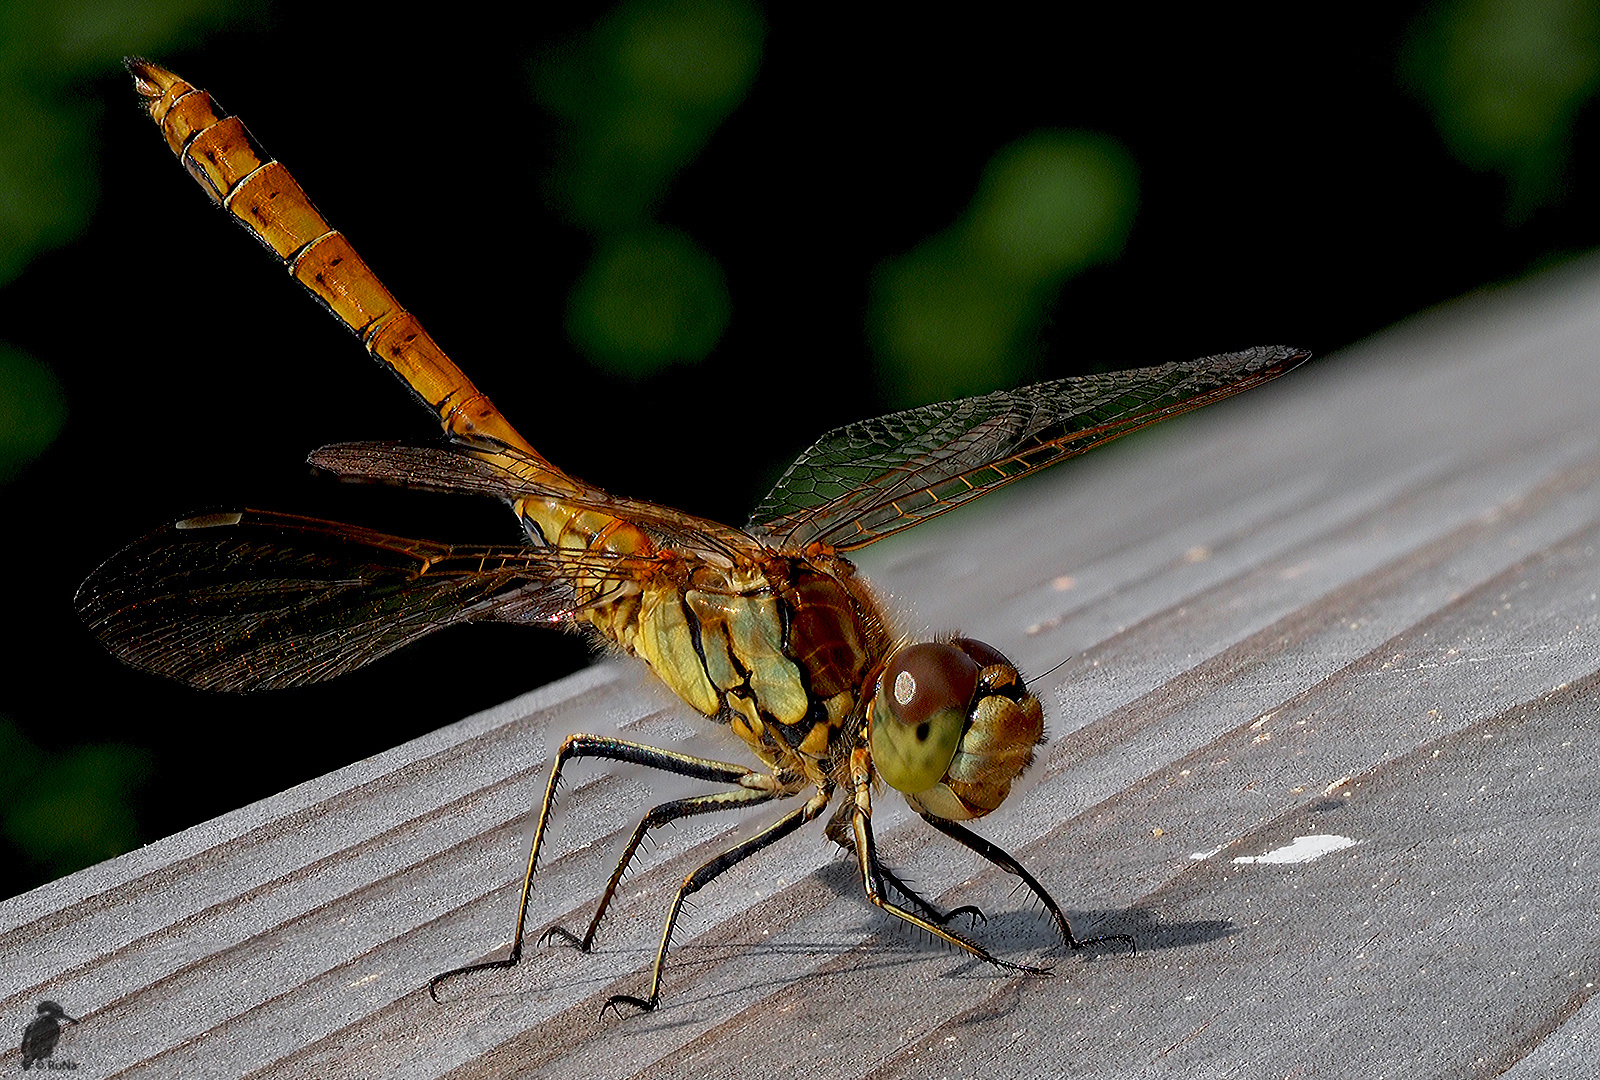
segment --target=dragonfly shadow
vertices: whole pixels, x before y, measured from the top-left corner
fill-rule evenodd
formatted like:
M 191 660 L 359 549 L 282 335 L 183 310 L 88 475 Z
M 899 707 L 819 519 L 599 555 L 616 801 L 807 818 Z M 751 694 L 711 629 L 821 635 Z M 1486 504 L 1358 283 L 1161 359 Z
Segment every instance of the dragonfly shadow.
M 851 925 L 861 936 L 853 942 L 829 939 L 752 942 L 749 938 L 703 945 L 687 943 L 673 952 L 673 965 L 681 979 L 677 994 L 657 1012 L 629 1018 L 643 1030 L 662 1031 L 703 1023 L 706 1007 L 731 999 L 742 1007 L 775 995 L 837 994 L 829 985 L 842 976 L 853 986 L 862 975 L 882 979 L 887 987 L 905 979 L 908 964 L 945 958 L 948 964 L 929 970 L 929 977 L 974 985 L 988 1005 L 951 1020 L 962 1022 L 1011 1012 L 1020 1007 L 1034 983 L 1053 981 L 1047 978 L 1023 977 L 979 959 L 872 908 L 862 899 L 862 916 Z M 1047 914 L 1024 906 L 992 916 L 971 934 L 1006 958 L 1049 966 L 1056 977 L 1067 976 L 1079 962 L 1131 958 L 1125 946 L 1116 943 L 1066 956 Z M 753 949 L 774 959 L 761 977 L 743 976 L 736 988 L 694 990 L 696 968 L 705 973 L 727 961 L 731 952 Z M 1076 926 L 1122 928 L 1126 923 L 1129 911 L 1075 911 L 1068 914 Z M 859 898 L 860 885 L 853 866 L 816 872 L 842 897 Z M 790 966 L 783 958 L 809 959 L 815 967 Z M 1142 913 L 1135 913 L 1137 923 L 1152 928 L 1155 921 Z
M 968 903 L 980 908 L 983 917 L 975 920 L 961 915 L 951 922 L 951 928 L 997 950 L 1038 950 L 1061 944 L 1046 908 L 1019 883 L 1008 895 L 994 890 L 968 892 L 954 899 L 940 896 L 949 890 L 950 882 L 905 878 L 905 884 L 945 911 Z M 1143 949 L 1141 933 L 1153 922 L 1149 914 L 1138 909 L 1094 911 L 1065 909 L 1069 924 L 1080 939 L 1132 933 Z M 842 859 L 815 872 L 815 878 L 843 898 L 860 898 L 869 917 L 878 914 L 864 898 L 860 877 L 853 862 Z M 952 947 L 900 921 L 888 917 L 882 925 L 868 924 L 876 937 L 904 941 L 907 946 L 926 952 L 942 952 Z M 992 966 L 974 957 L 972 966 L 981 970 Z M 1113 944 L 1106 952 L 1127 952 Z M 904 896 L 890 896 L 895 902 L 904 903 Z
M 1011 986 L 989 998 L 989 1007 L 965 1017 L 970 1023 L 1017 1007 L 1031 979 L 1011 979 L 1008 973 L 873 909 L 862 897 L 862 915 L 854 924 L 861 937 L 772 941 L 739 936 L 716 942 L 683 941 L 673 948 L 670 980 L 678 990 L 656 1013 L 629 1016 L 630 1024 L 653 1030 L 667 1030 L 704 1021 L 704 1006 L 732 997 L 746 1002 L 789 987 L 803 994 L 808 985 L 821 985 L 837 975 L 841 964 L 858 973 L 881 972 L 885 980 L 902 978 L 906 964 L 939 956 L 948 957 L 950 966 L 929 974 L 938 979 Z M 1069 977 L 1077 965 L 1138 961 L 1156 951 L 1188 947 L 1225 939 L 1243 931 L 1227 919 L 1166 923 L 1150 908 L 1066 911 L 1069 921 L 1083 938 L 1106 933 L 1129 933 L 1136 939 L 1136 953 L 1115 941 L 1070 953 L 1063 950 L 1050 919 L 1041 909 L 1022 906 L 993 914 L 972 933 L 1004 958 L 1050 967 L 1056 978 Z M 619 955 L 604 958 L 546 945 L 528 954 L 517 977 L 503 972 L 496 976 L 513 981 L 478 987 L 467 996 L 483 1001 L 524 996 L 553 980 L 588 987 L 588 997 L 578 1008 L 581 1013 L 597 1007 L 614 993 L 637 993 L 640 980 L 648 978 L 651 947 L 620 944 L 599 951 Z M 753 950 L 773 959 L 766 975 L 743 979 L 737 988 L 692 990 L 703 977 L 736 955 Z M 860 898 L 859 878 L 852 863 L 820 868 L 812 877 L 843 898 Z M 832 955 L 816 967 L 792 967 L 784 958 L 815 959 Z
M 1110 920 L 1119 930 L 1133 935 L 1140 954 L 1162 950 L 1189 947 L 1234 936 L 1242 932 L 1242 928 L 1227 919 L 1196 920 L 1185 922 L 1163 922 L 1153 910 L 1146 908 L 1132 908 L 1111 915 Z M 1094 916 L 1084 914 L 1085 925 L 1095 926 Z
M 847 969 L 857 977 L 902 979 L 907 964 L 930 961 L 927 977 L 996 987 L 982 993 L 989 1002 L 986 1012 L 1005 1012 L 1023 1000 L 1031 981 L 977 958 L 874 907 L 865 897 L 855 861 L 842 855 L 812 872 L 806 880 L 836 897 L 840 906 L 825 901 L 827 908 L 840 914 L 838 932 L 775 936 L 736 930 L 698 939 L 694 933 L 694 905 L 690 905 L 668 961 L 667 991 L 657 1012 L 627 1015 L 630 1028 L 667 1030 L 704 1021 L 706 1008 L 731 998 L 741 1003 L 828 984 Z M 906 881 L 945 909 L 968 899 L 982 901 L 985 917 L 975 922 L 961 915 L 950 926 L 1007 961 L 1048 967 L 1056 978 L 1069 978 L 1080 965 L 1138 961 L 1153 951 L 1196 945 L 1233 936 L 1242 930 L 1228 919 L 1167 923 L 1151 908 L 1064 910 L 1079 939 L 1129 933 L 1137 945 L 1132 954 L 1123 942 L 1109 941 L 1076 951 L 1065 950 L 1049 913 L 1025 891 L 975 890 L 983 895 L 940 896 L 951 891 L 942 882 Z M 622 938 L 602 941 L 591 955 L 556 944 L 532 945 L 515 972 L 497 972 L 465 995 L 481 1001 L 522 997 L 554 982 L 583 991 L 584 1001 L 571 1003 L 580 1015 L 599 1008 L 614 994 L 636 994 L 647 984 L 656 944 L 648 938 L 623 933 Z M 736 987 L 716 987 L 716 969 L 754 955 L 762 958 L 757 972 L 745 971 Z
M 1048 913 L 1019 886 L 1008 897 L 991 893 L 987 899 L 969 898 L 983 910 L 985 919 L 970 927 L 969 920 L 959 919 L 955 927 L 1008 959 L 1017 959 L 1010 951 L 1050 950 L 1037 956 L 1044 964 L 1058 963 L 1067 956 L 1089 963 L 1131 955 L 1125 944 L 1112 941 L 1064 955 Z M 1161 950 L 1188 947 L 1231 937 L 1243 930 L 1227 918 L 1165 923 L 1152 908 L 1135 906 L 1123 909 L 1062 909 L 1079 940 L 1126 934 L 1135 938 L 1134 955 Z M 902 958 L 907 952 L 934 953 L 949 951 L 951 946 L 894 919 L 886 919 L 883 924 L 867 924 L 873 935 Z M 861 881 L 853 863 L 842 860 L 816 872 L 815 878 L 843 897 L 862 897 Z M 993 971 L 992 965 L 973 957 L 951 973 L 948 977 L 984 977 Z M 938 896 L 939 883 L 907 880 L 907 885 L 919 890 L 925 886 L 930 899 Z

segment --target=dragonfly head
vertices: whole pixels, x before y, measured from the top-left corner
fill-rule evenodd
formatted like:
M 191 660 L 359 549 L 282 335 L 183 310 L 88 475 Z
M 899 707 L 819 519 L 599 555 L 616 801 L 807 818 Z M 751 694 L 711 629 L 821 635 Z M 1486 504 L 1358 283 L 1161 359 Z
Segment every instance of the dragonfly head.
M 1030 763 L 1044 732 L 1042 707 L 1008 659 L 992 646 L 971 639 L 957 638 L 947 642 L 927 642 L 903 646 L 889 656 L 867 711 L 868 735 L 874 766 L 885 781 L 904 794 L 915 809 L 949 821 L 979 818 L 998 807 Z

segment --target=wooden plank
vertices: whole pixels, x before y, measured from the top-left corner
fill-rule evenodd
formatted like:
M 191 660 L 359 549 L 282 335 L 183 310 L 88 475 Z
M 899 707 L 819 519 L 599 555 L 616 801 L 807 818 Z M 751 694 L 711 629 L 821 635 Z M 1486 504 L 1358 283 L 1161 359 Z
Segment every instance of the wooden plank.
M 1575 1074 L 1591 1065 L 1600 917 L 1593 893 L 1600 798 L 1600 489 L 1600 266 L 1593 264 L 1435 313 L 1263 389 L 1137 437 L 865 552 L 864 568 L 904 606 L 906 630 L 959 628 L 999 645 L 1035 674 L 1051 710 L 1052 742 L 1024 792 L 982 825 L 1054 891 L 1081 932 L 1136 934 L 1140 953 L 1058 957 L 1054 978 L 1013 977 L 904 932 L 863 902 L 853 868 L 814 829 L 715 883 L 681 929 L 658 1013 L 599 1019 L 606 997 L 643 989 L 667 899 L 686 870 L 765 818 L 692 822 L 665 834 L 625 884 L 593 955 L 537 948 L 517 970 L 446 985 L 440 1006 L 424 990 L 429 976 L 505 945 L 532 807 L 552 746 L 571 730 L 602 730 L 734 756 L 630 666 L 610 662 L 300 787 L 0 904 L 3 1013 L 20 1026 L 44 997 L 80 1018 L 56 1050 L 85 1076 L 737 1076 L 758 1068 L 795 1076 L 1194 1073 L 1379 1075 Z M 583 921 L 623 834 L 664 789 L 633 772 L 575 773 L 555 851 L 536 883 L 532 925 Z M 1013 955 L 1053 957 L 1049 927 L 1010 893 L 1011 882 L 901 813 L 881 828 L 887 861 L 947 904 L 978 903 L 990 916 L 980 935 Z M 1352 841 L 1312 861 L 1285 861 L 1298 837 Z

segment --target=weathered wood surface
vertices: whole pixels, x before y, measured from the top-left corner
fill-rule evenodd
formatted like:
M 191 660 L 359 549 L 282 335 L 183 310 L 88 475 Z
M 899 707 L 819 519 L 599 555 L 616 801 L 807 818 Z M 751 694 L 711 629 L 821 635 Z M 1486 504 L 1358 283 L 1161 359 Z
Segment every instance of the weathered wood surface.
M 1342 1076 L 1592 1075 L 1600 1034 L 1592 993 L 1600 968 L 1600 600 L 1600 267 L 1591 262 L 1531 285 L 1434 313 L 1273 385 L 1097 453 L 868 552 L 865 568 L 905 606 L 907 629 L 960 627 L 1007 650 L 1041 680 L 1054 735 L 1033 786 L 983 826 L 1052 888 L 1081 932 L 1136 934 L 1138 955 L 1059 956 L 1054 978 L 1014 977 L 934 946 L 868 907 L 850 865 L 813 829 L 708 888 L 680 932 L 657 1014 L 599 1019 L 607 996 L 643 990 L 666 902 L 683 873 L 760 817 L 668 829 L 625 885 L 593 955 L 537 948 L 517 971 L 447 985 L 437 1006 L 423 989 L 430 975 L 505 946 L 534 802 L 553 746 L 569 731 L 616 729 L 661 742 L 693 728 L 633 667 L 610 662 L 386 753 L 0 905 L 1 1014 L 19 1030 L 42 997 L 79 1016 L 56 1052 L 93 1076 L 877 1076 L 1143 1075 Z M 662 790 L 635 773 L 574 772 L 556 848 L 536 884 L 531 924 L 582 923 L 625 831 Z M 947 904 L 978 903 L 992 916 L 981 935 L 1015 954 L 1047 954 L 1051 931 L 997 873 L 903 814 L 879 827 L 887 861 Z M 1354 845 L 1308 862 L 1246 862 L 1306 836 L 1342 836 Z

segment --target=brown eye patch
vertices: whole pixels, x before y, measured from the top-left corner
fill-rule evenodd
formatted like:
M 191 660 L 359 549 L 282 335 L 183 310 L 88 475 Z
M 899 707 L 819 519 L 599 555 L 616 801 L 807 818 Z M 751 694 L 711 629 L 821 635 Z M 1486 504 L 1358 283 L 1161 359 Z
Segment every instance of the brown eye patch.
M 924 643 L 906 647 L 898 652 L 885 670 L 883 681 L 893 703 L 894 718 L 901 724 L 918 728 L 919 738 L 933 713 L 952 708 L 964 713 L 970 704 L 977 686 L 980 666 L 970 655 L 953 645 L 937 643 Z

